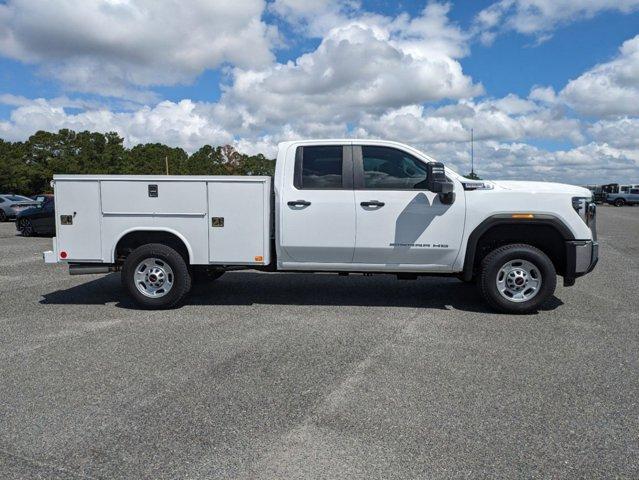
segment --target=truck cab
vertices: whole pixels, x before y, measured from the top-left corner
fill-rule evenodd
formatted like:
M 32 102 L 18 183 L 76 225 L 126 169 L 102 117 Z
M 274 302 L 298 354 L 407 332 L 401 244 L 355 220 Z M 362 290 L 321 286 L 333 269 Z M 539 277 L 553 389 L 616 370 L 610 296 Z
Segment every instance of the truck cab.
M 595 221 L 596 211 L 590 190 L 569 185 L 537 182 L 469 181 L 415 148 L 392 141 L 339 139 L 283 142 L 279 145 L 274 177 L 213 177 L 55 176 L 57 237 L 52 252 L 45 252 L 45 261 L 69 263 L 71 273 L 121 271 L 124 285 L 139 305 L 150 308 L 166 308 L 180 304 L 194 280 L 204 272 L 208 278 L 219 278 L 225 271 L 248 268 L 271 271 L 288 271 L 395 274 L 401 278 L 415 278 L 421 275 L 454 276 L 465 282 L 477 282 L 484 298 L 496 310 L 523 314 L 539 308 L 553 294 L 557 275 L 562 275 L 565 285 L 572 285 L 576 278 L 594 269 L 598 256 Z

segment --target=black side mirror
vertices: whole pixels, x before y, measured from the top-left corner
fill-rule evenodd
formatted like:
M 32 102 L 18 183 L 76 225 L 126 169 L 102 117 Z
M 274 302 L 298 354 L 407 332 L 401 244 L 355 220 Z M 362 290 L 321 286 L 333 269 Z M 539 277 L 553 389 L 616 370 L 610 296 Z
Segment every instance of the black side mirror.
M 449 205 L 453 203 L 455 198 L 453 182 L 446 177 L 445 173 L 444 164 L 437 162 L 431 162 L 427 164 L 428 177 L 427 178 L 427 189 L 432 192 L 439 194 L 439 198 L 442 203 Z
M 430 191 L 435 193 L 446 194 L 453 192 L 453 183 L 446 177 L 445 173 L 444 164 L 437 162 L 432 162 L 427 164 L 427 170 L 428 174 L 427 181 L 427 189 Z

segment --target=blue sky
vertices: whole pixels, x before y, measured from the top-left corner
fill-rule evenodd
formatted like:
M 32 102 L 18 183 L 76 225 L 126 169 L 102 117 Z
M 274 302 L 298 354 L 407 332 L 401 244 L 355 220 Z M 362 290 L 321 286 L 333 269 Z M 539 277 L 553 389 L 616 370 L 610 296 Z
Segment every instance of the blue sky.
M 469 129 L 474 128 L 478 160 L 486 176 L 586 182 L 616 180 L 621 176 L 639 178 L 639 0 L 517 0 L 437 2 L 417 1 L 396 2 L 337 0 L 277 0 L 195 1 L 185 10 L 177 0 L 80 0 L 52 1 L 0 0 L 0 139 L 24 140 L 38 129 L 55 130 L 60 128 L 118 131 L 129 144 L 160 141 L 192 151 L 205 144 L 231 143 L 241 150 L 273 155 L 277 141 L 305 137 L 384 137 L 413 144 L 461 171 L 467 170 Z

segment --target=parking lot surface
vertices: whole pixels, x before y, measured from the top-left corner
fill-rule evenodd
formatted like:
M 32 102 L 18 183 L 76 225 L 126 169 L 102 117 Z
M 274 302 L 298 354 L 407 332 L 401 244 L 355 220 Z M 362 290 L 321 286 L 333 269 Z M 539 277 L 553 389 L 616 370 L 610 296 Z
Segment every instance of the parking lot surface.
M 119 274 L 70 277 L 64 266 L 44 266 L 40 252 L 50 248 L 51 239 L 17 237 L 13 223 L 0 223 L 0 478 L 500 478 L 638 478 L 639 468 L 639 208 L 599 208 L 600 262 L 595 271 L 569 288 L 558 287 L 555 297 L 545 310 L 530 316 L 501 315 L 487 310 L 474 287 L 452 279 L 426 278 L 401 282 L 391 276 L 339 277 L 335 275 L 228 273 L 215 283 L 196 286 L 184 307 L 159 312 L 137 311 L 119 286 Z

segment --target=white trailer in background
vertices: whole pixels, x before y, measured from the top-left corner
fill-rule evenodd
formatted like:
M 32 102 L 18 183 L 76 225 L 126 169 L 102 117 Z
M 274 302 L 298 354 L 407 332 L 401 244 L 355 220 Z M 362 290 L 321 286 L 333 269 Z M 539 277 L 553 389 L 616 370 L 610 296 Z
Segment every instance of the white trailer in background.
M 280 144 L 274 177 L 189 176 L 55 175 L 54 180 L 57 237 L 53 239 L 53 250 L 44 254 L 46 263 L 66 262 L 72 274 L 122 271 L 123 283 L 138 305 L 149 308 L 167 308 L 177 305 L 190 289 L 192 278 L 204 272 L 212 279 L 231 269 L 251 268 L 259 270 L 355 273 L 393 273 L 404 278 L 422 275 L 456 276 L 467 282 L 477 278 L 482 294 L 491 306 L 499 310 L 520 313 L 534 311 L 554 293 L 556 274 L 562 275 L 566 286 L 594 268 L 598 257 L 595 230 L 595 208 L 590 190 L 574 186 L 534 182 L 480 182 L 467 180 L 417 150 L 395 142 L 364 140 L 291 141 Z

